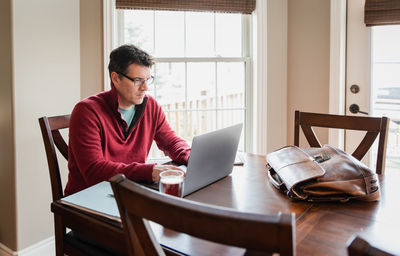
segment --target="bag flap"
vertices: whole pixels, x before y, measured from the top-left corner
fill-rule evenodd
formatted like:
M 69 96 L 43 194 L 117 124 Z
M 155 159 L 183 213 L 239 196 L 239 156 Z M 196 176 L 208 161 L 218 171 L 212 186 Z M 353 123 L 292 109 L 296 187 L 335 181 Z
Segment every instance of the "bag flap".
M 314 159 L 307 154 L 296 146 L 288 146 L 267 154 L 267 161 L 270 167 L 274 169 L 289 190 L 292 190 L 293 187 L 299 183 L 322 176 L 326 173 L 314 160 Z

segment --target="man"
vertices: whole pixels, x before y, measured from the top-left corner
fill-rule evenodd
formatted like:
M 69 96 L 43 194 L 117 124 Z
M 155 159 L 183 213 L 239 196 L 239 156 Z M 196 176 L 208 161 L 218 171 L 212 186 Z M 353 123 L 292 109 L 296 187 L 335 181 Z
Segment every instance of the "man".
M 110 61 L 108 66 L 111 83 L 111 90 L 94 95 L 79 102 L 75 107 L 71 115 L 69 134 L 69 159 L 68 163 L 69 171 L 68 181 L 64 194 L 69 195 L 110 178 L 116 174 L 121 173 L 131 180 L 139 182 L 151 182 L 159 180 L 159 173 L 165 170 L 179 168 L 169 165 L 145 164 L 153 140 L 155 140 L 159 148 L 163 151 L 173 160 L 181 164 L 186 164 L 190 154 L 190 148 L 186 142 L 177 136 L 170 127 L 160 106 L 153 97 L 145 94 L 153 80 L 150 70 L 154 63 L 152 57 L 145 52 L 132 45 L 123 45 L 113 50 L 110 55 Z

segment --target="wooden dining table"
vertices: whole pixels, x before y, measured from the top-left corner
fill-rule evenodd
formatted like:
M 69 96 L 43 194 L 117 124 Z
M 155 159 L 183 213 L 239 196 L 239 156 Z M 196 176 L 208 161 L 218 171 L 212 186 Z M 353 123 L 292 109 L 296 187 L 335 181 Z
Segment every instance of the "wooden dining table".
M 185 199 L 218 206 L 232 208 L 238 211 L 274 215 L 280 212 L 287 213 L 295 212 L 296 220 L 296 255 L 347 255 L 347 245 L 352 238 L 358 234 L 371 241 L 377 246 L 383 246 L 393 253 L 400 254 L 400 248 L 397 241 L 400 228 L 400 199 L 396 192 L 400 184 L 400 171 L 393 170 L 380 176 L 381 199 L 375 202 L 351 201 L 344 203 L 313 203 L 290 200 L 271 185 L 268 179 L 265 156 L 250 154 L 243 154 L 243 166 L 235 166 L 230 175 L 195 192 L 185 197 Z M 83 205 L 75 205 L 62 199 L 51 204 L 51 210 L 55 215 L 65 226 L 77 231 L 90 238 L 121 252 L 126 254 L 126 245 L 121 222 L 118 216 L 112 216 L 100 211 L 87 208 Z M 231 247 L 203 240 L 167 229 L 155 223 L 151 223 L 154 233 L 158 240 L 169 254 L 179 253 L 189 255 L 243 255 L 244 249 Z M 99 196 L 98 204 L 102 203 L 101 195 Z

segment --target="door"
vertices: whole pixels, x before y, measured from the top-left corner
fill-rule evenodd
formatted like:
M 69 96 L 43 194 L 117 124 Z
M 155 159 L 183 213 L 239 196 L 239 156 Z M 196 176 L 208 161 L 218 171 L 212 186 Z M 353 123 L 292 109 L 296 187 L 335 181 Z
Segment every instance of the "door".
M 354 113 L 350 112 L 350 106 L 353 105 L 353 106 L 357 105 L 362 112 L 369 113 L 371 112 L 370 96 L 371 96 L 371 74 L 371 43 L 371 29 L 364 24 L 364 6 L 365 0 L 351 0 L 347 2 L 347 36 L 346 67 L 345 114 L 348 115 L 366 115 L 362 113 Z M 345 136 L 345 150 L 348 152 L 353 152 L 362 139 L 365 133 L 354 131 L 346 131 Z M 363 160 L 368 166 L 369 162 L 369 156 L 363 158 Z
M 394 26 L 385 26 L 367 27 L 364 23 L 364 8 L 365 0 L 347 0 L 347 36 L 346 69 L 346 98 L 345 103 L 346 111 L 346 115 L 360 115 L 381 116 L 385 115 L 391 119 L 388 138 L 386 168 L 400 168 L 400 162 L 400 66 L 400 25 Z M 365 133 L 352 131 L 345 134 L 345 151 L 352 152 L 361 140 Z M 362 161 L 374 169 L 376 158 L 376 150 L 374 146 L 369 154 Z

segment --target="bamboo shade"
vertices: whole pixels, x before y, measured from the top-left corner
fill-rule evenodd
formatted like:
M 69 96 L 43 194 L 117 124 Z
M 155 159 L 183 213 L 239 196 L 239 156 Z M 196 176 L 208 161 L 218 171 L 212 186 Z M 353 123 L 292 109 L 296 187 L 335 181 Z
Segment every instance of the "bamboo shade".
M 400 24 L 400 0 L 366 0 L 365 5 L 365 12 L 364 21 L 367 26 L 386 25 L 391 25 Z
M 202 11 L 217 12 L 236 13 L 251 14 L 255 7 L 255 0 L 116 0 L 116 9 L 133 9 L 156 10 L 181 11 Z

